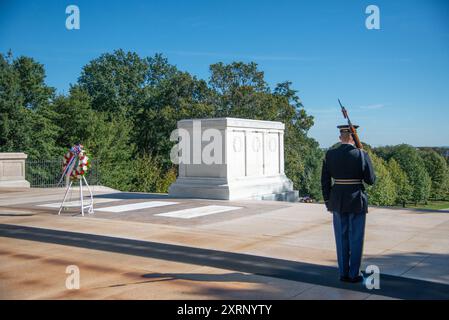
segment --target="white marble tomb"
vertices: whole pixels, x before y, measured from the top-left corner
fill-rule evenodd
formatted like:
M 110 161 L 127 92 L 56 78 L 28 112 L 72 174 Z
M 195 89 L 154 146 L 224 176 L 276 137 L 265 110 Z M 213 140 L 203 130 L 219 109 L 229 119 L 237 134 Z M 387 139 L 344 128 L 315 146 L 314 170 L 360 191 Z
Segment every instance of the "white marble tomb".
M 176 182 L 169 187 L 169 196 L 233 200 L 238 199 L 278 199 L 277 195 L 293 194 L 293 182 L 284 175 L 284 124 L 280 122 L 255 120 L 235 118 L 212 118 L 210 119 L 190 119 L 178 121 L 178 130 L 183 130 L 184 134 L 189 134 L 182 145 L 182 135 L 179 140 L 178 147 L 184 146 L 184 150 L 175 154 L 182 155 L 185 151 L 187 156 L 179 163 L 179 174 Z M 211 154 L 221 156 L 222 161 L 216 161 L 212 163 L 203 159 L 200 152 L 210 151 L 210 144 L 218 137 L 210 138 L 210 131 L 215 128 L 214 132 L 222 137 L 221 147 Z

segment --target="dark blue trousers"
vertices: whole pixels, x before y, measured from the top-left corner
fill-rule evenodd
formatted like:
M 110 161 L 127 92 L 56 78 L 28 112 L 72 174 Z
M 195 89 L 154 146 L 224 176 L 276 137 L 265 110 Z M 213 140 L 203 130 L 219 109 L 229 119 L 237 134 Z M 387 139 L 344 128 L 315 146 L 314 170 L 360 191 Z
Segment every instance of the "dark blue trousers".
M 360 267 L 362 258 L 366 215 L 365 213 L 345 213 L 333 212 L 333 222 L 337 253 L 338 263 L 340 276 L 354 278 L 360 274 Z

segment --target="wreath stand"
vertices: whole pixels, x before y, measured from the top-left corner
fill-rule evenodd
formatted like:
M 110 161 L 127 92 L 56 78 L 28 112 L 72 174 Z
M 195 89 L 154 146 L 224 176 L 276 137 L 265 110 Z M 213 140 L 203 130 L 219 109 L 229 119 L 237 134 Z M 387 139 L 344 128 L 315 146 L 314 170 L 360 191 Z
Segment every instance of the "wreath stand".
M 93 194 L 89 185 L 84 175 L 79 179 L 80 199 L 80 207 L 82 216 L 84 216 L 85 209 L 87 209 L 87 213 L 89 214 L 93 214 L 94 213 L 93 200 Z M 65 194 L 62 202 L 59 209 L 58 216 L 61 212 L 64 207 L 64 204 L 66 200 L 68 194 L 72 187 L 73 182 L 70 178 L 70 182 L 67 185 Z M 84 205 L 83 185 L 84 183 L 89 192 L 90 196 L 90 202 L 88 205 Z

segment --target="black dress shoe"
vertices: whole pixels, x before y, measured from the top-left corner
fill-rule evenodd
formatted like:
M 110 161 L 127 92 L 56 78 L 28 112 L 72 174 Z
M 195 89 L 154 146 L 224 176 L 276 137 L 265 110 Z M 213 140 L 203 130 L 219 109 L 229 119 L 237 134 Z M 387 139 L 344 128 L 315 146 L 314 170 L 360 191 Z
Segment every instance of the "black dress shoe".
M 340 276 L 340 281 L 345 282 L 351 282 L 349 277 L 345 276 Z
M 354 283 L 364 282 L 362 281 L 364 280 L 363 276 L 359 275 L 353 278 L 348 278 L 349 280 L 349 282 Z

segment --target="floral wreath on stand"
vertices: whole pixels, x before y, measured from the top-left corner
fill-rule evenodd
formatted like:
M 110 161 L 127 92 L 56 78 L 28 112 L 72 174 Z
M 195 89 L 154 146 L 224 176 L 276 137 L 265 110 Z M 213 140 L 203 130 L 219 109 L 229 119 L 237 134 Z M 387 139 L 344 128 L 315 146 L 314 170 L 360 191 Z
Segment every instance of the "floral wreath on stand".
M 86 151 L 82 144 L 77 144 L 72 147 L 63 157 L 63 175 L 68 174 L 68 170 L 71 170 L 70 174 L 70 178 L 72 181 L 82 179 L 91 167 L 91 163 L 88 156 Z
M 80 207 L 82 216 L 84 216 L 84 210 L 87 209 L 89 214 L 94 213 L 93 203 L 94 205 L 93 195 L 85 176 L 91 166 L 91 162 L 84 147 L 80 144 L 76 144 L 64 155 L 63 160 L 63 170 L 62 175 L 58 184 L 58 187 L 65 177 L 69 177 L 70 181 L 67 185 L 65 194 L 59 209 L 58 215 L 60 215 L 62 210 L 67 207 L 64 205 L 65 201 L 74 181 L 79 181 L 80 201 Z M 88 200 L 86 205 L 84 204 L 83 187 L 83 183 L 87 188 L 90 195 L 90 204 Z

